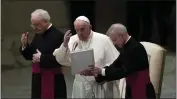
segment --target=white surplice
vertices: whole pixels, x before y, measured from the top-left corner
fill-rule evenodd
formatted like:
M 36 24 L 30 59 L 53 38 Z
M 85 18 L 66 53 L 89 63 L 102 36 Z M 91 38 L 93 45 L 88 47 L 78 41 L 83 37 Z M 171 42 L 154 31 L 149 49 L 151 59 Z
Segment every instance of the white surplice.
M 61 64 L 65 66 L 70 66 L 71 62 L 69 55 L 71 54 L 68 54 L 72 51 L 86 50 L 87 49 L 93 48 L 94 52 L 95 64 L 101 68 L 105 67 L 103 66 L 108 66 L 114 62 L 114 60 L 118 58 L 119 54 L 119 53 L 115 47 L 114 46 L 110 38 L 107 36 L 103 34 L 92 31 L 91 31 L 89 40 L 86 42 L 80 41 L 77 35 L 77 34 L 71 37 L 70 40 L 68 44 L 68 48 L 65 48 L 62 43 L 61 47 L 60 45 L 60 48 L 56 49 L 53 54 L 56 58 L 57 61 Z M 96 82 L 94 77 L 92 76 L 81 76 L 80 74 L 76 74 L 75 77 L 74 84 L 73 82 L 72 98 L 92 98 L 93 95 L 93 93 L 96 98 L 105 98 L 105 90 L 107 90 L 109 88 L 106 82 L 104 85 L 100 85 Z M 118 84 L 113 81 L 114 91 L 113 99 L 114 98 L 119 98 L 119 91 Z M 115 86 L 117 87 L 116 89 L 115 91 Z M 112 88 L 111 90 L 113 90 Z

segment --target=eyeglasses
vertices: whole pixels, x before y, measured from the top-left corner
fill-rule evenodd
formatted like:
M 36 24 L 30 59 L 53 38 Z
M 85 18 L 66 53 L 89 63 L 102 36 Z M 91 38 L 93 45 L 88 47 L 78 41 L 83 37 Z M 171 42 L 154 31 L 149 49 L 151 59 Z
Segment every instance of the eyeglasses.
M 31 24 L 30 26 L 34 29 L 36 29 L 36 26 L 35 26 Z
M 31 23 L 31 27 L 34 29 L 43 27 L 39 24 L 37 25 L 32 25 Z

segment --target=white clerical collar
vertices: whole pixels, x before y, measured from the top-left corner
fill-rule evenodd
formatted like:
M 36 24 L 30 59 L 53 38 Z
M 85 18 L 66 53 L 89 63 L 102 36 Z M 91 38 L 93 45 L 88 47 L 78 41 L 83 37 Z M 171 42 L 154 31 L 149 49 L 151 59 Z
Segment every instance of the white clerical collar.
M 52 25 L 53 24 L 50 24 L 47 29 L 48 30 Z
M 125 43 L 126 44 L 129 40 L 131 37 L 130 35 L 129 37 Z

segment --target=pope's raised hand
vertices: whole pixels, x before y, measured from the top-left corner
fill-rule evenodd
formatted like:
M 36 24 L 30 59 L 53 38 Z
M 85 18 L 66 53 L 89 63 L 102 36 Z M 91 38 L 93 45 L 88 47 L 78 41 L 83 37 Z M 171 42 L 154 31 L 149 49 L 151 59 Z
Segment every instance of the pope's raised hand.
M 71 30 L 69 30 L 65 33 L 64 38 L 64 44 L 63 42 L 65 48 L 66 47 L 68 46 L 68 43 L 72 34 L 71 35 Z

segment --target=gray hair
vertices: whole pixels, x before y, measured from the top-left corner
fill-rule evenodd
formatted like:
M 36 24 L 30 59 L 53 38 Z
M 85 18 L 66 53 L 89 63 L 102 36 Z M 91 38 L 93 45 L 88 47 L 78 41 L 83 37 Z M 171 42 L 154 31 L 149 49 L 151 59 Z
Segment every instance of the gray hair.
M 35 11 L 31 13 L 31 20 L 33 16 L 38 16 L 42 19 L 47 20 L 49 22 L 51 18 L 50 17 L 49 13 L 45 10 L 41 9 L 36 9 Z
M 127 33 L 127 29 L 126 28 L 123 24 L 117 23 L 113 24 L 112 24 L 108 30 L 106 34 L 109 35 L 109 33 Z

